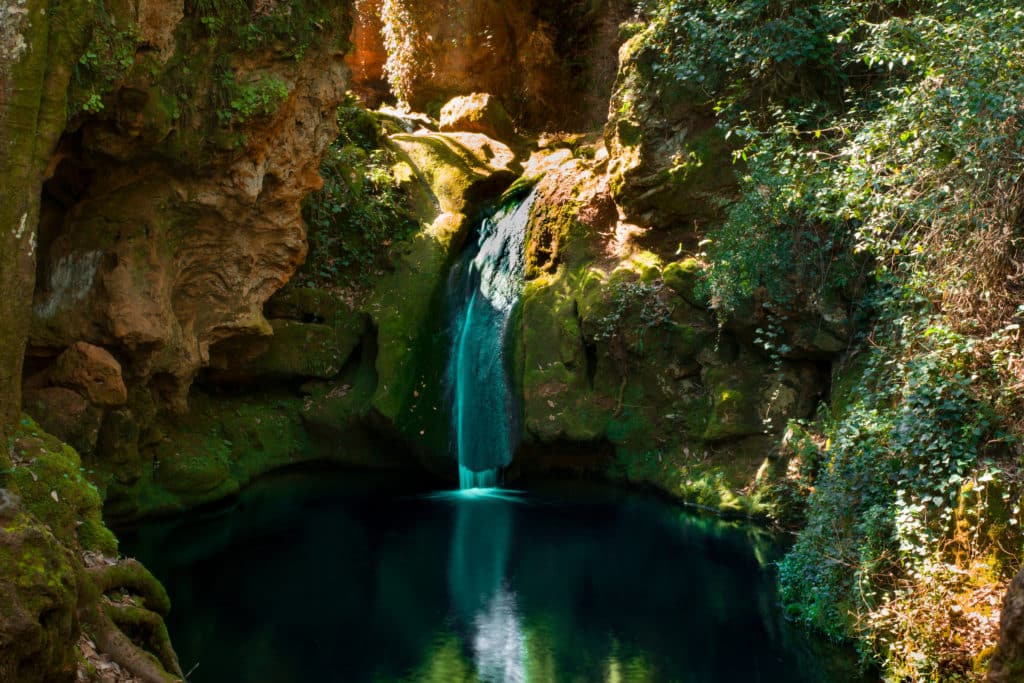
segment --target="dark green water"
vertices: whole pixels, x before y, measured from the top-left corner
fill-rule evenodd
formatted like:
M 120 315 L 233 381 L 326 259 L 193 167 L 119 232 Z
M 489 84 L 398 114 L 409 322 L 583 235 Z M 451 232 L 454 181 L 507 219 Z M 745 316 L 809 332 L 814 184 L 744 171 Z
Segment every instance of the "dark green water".
M 778 549 L 759 531 L 692 515 L 656 499 L 598 489 L 534 491 L 504 498 L 417 494 L 352 472 L 293 472 L 259 483 L 229 507 L 124 532 L 122 549 L 142 559 L 166 585 L 175 604 L 168 623 L 182 663 L 194 683 L 368 681 L 584 683 L 757 682 L 801 683 L 861 680 L 851 667 L 848 653 L 813 638 L 781 618 L 770 565 Z

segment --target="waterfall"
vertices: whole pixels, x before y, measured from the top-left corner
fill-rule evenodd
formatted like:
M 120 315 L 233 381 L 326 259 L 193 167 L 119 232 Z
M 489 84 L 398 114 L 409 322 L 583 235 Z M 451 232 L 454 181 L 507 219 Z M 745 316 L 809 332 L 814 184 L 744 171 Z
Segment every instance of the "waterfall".
M 517 437 L 516 412 L 510 388 L 504 343 L 510 315 L 522 292 L 525 255 L 524 243 L 526 226 L 534 200 L 532 194 L 520 203 L 501 210 L 493 217 L 482 222 L 476 243 L 469 248 L 453 270 L 449 286 L 454 308 L 452 323 L 453 342 L 448 371 L 452 405 L 452 430 L 459 463 L 461 489 L 496 487 L 500 470 L 510 463 Z

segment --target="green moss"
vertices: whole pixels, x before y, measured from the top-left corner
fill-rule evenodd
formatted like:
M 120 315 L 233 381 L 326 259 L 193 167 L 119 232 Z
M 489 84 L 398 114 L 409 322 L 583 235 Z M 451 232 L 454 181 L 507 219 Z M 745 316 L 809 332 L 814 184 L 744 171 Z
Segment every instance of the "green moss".
M 249 76 L 250 80 L 241 83 L 237 81 L 234 73 L 229 72 L 225 79 L 227 105 L 216 110 L 220 125 L 228 127 L 244 124 L 254 119 L 272 116 L 288 98 L 290 94 L 288 84 L 276 76 L 268 75 Z
M 327 325 L 304 323 L 287 320 L 271 320 L 274 335 L 266 340 L 266 350 L 246 366 L 245 371 L 268 377 L 308 377 L 331 378 L 338 374 L 359 342 L 363 329 L 354 325 L 347 325 L 339 329 Z
M 0 522 L 0 568 L 0 627 L 5 635 L 4 647 L 0 647 L 0 674 L 7 680 L 29 683 L 46 683 L 67 678 L 74 665 L 76 655 L 77 625 L 76 613 L 78 601 L 74 558 L 41 521 L 23 513 Z
M 670 263 L 663 268 L 663 277 L 667 285 L 681 297 L 693 306 L 704 308 L 708 307 L 709 301 L 706 295 L 699 286 L 703 276 L 703 265 L 696 259 L 691 257 L 683 260 Z
M 716 441 L 762 433 L 766 429 L 757 410 L 761 404 L 761 390 L 764 379 L 768 372 L 766 367 L 759 365 L 735 365 L 708 368 L 703 379 L 710 393 L 711 409 L 703 439 L 709 441 Z
M 42 430 L 31 418 L 24 416 L 14 443 L 16 463 L 11 475 L 15 489 L 21 497 L 26 510 L 50 526 L 55 534 L 64 544 L 115 555 L 117 547 L 116 537 L 103 525 L 101 496 L 95 485 L 85 478 L 80 458 L 75 450 Z
M 478 200 L 488 192 L 481 192 L 481 184 L 499 191 L 515 180 L 514 154 L 502 144 L 484 137 L 453 134 L 431 133 L 412 135 L 394 135 L 390 139 L 398 151 L 415 170 L 422 181 L 431 191 L 442 213 L 472 213 L 474 200 Z

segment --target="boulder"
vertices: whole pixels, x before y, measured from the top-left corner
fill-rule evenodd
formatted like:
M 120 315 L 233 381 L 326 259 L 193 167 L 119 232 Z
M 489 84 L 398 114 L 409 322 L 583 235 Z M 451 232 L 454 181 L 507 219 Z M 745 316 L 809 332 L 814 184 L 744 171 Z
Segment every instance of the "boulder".
M 85 396 L 93 404 L 99 406 L 117 406 L 125 404 L 128 398 L 126 386 L 123 379 L 121 366 L 111 354 L 102 348 L 83 342 L 76 342 L 60 355 L 51 371 L 50 380 L 52 384 L 73 389 Z
M 314 378 L 327 379 L 337 376 L 352 352 L 358 346 L 363 326 L 337 329 L 327 324 L 305 323 L 287 319 L 270 321 L 274 334 L 270 337 L 230 339 L 226 346 L 236 352 L 230 353 L 224 348 L 214 356 L 216 370 L 214 379 L 228 381 L 247 381 L 263 378 Z
M 518 138 L 512 120 L 499 100 L 491 94 L 475 93 L 470 95 L 453 98 L 441 109 L 440 130 L 448 132 L 461 132 L 480 133 L 504 142 L 513 142 Z
M 80 394 L 66 387 L 48 387 L 25 393 L 24 399 L 24 411 L 35 418 L 45 431 L 74 447 L 80 453 L 91 453 L 96 446 L 102 417 L 101 411 Z

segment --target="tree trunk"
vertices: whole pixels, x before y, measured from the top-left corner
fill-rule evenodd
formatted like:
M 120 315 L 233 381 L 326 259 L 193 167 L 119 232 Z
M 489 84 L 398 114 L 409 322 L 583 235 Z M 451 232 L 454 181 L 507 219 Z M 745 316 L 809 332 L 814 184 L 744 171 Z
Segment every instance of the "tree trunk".
M 65 126 L 67 90 L 72 71 L 88 37 L 94 5 L 84 0 L 0 0 L 0 129 L 0 177 L 3 181 L 0 197 L 0 466 L 9 458 L 10 440 L 20 412 L 22 362 L 29 329 L 35 274 L 35 249 L 41 187 L 49 160 Z

